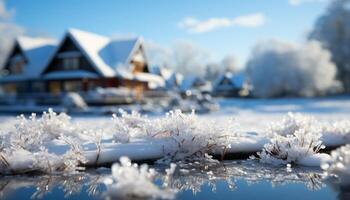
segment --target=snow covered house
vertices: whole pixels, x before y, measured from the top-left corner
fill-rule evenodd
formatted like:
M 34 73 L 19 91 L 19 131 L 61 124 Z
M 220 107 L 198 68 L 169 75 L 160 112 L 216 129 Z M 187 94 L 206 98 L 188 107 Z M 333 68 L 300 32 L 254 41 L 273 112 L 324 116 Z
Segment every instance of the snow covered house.
M 119 39 L 113 39 L 95 34 L 75 29 L 69 29 L 53 55 L 42 75 L 44 80 L 48 82 L 49 90 L 52 94 L 63 91 L 75 91 L 80 90 L 85 91 L 100 87 L 126 87 L 130 89 L 140 91 L 152 88 L 164 86 L 164 81 L 158 76 L 153 75 L 149 73 L 148 64 L 145 54 L 141 38 Z
M 154 66 L 152 67 L 151 68 L 151 73 L 162 77 L 164 79 L 165 83 L 165 89 L 170 90 L 178 90 L 181 84 L 184 77 L 183 76 L 183 75 L 170 69 L 164 67 Z
M 218 77 L 213 83 L 213 95 L 217 96 L 221 96 L 230 97 L 240 96 L 240 92 L 244 90 L 245 88 L 245 77 L 243 73 L 239 73 L 235 74 L 228 72 L 226 72 Z
M 181 93 L 186 93 L 187 91 L 196 90 L 202 93 L 210 93 L 212 90 L 212 86 L 210 82 L 200 77 L 192 75 L 191 75 L 184 77 L 183 80 L 182 80 L 179 88 Z
M 32 79 L 37 82 L 41 83 L 41 87 L 35 87 L 25 84 L 26 89 L 13 88 L 13 86 L 9 87 L 10 90 L 16 90 L 17 93 L 24 92 L 45 92 L 53 94 L 59 94 L 67 92 L 80 92 L 93 90 L 99 87 L 105 88 L 116 87 L 125 87 L 138 92 L 159 87 L 164 87 L 165 83 L 161 77 L 149 73 L 148 64 L 145 54 L 142 39 L 138 38 L 120 39 L 114 39 L 88 32 L 75 29 L 69 29 L 58 45 L 56 42 L 39 39 L 31 39 L 34 41 L 24 43 L 21 38 L 17 39 L 13 51 L 8 58 L 3 70 L 8 73 L 0 78 L 0 82 L 6 82 L 12 85 L 16 79 L 27 80 Z
M 38 38 L 22 37 L 24 36 L 17 38 L 17 39 L 7 59 L 1 69 L 1 74 L 0 83 L 2 87 L 3 92 L 7 94 L 28 93 L 35 91 L 41 92 L 44 85 L 40 80 L 41 74 L 45 68 L 47 64 L 49 58 L 55 50 L 57 43 L 55 40 L 44 38 Z

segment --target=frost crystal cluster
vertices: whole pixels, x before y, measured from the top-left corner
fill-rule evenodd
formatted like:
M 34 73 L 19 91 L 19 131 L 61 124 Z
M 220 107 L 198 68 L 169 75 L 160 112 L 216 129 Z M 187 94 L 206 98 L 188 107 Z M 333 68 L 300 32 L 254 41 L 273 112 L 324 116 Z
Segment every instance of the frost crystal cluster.
M 76 135 L 77 130 L 70 121 L 70 117 L 65 114 L 60 114 L 58 115 L 50 109 L 48 112 L 44 112 L 41 118 L 37 118 L 35 114 L 32 114 L 28 119 L 22 115 L 18 117 L 18 121 L 15 126 L 15 130 L 2 135 L 0 150 L 0 174 L 7 174 L 24 173 L 36 171 L 47 173 L 52 173 L 60 171 L 68 173 L 73 173 L 83 168 L 78 166 L 86 161 L 82 154 L 82 150 L 80 146 L 80 142 L 76 140 Z M 49 152 L 47 148 L 53 140 L 69 146 L 68 151 L 61 155 Z
M 322 169 L 324 169 L 328 175 L 334 174 L 338 176 L 343 182 L 346 181 L 346 184 L 350 184 L 350 145 L 345 145 L 331 152 L 331 160 L 327 163 L 325 163 L 321 165 Z
M 123 112 L 121 117 L 114 116 L 115 125 L 117 130 L 114 138 L 118 141 L 128 141 L 132 138 L 141 138 L 166 139 L 171 141 L 170 145 L 164 146 L 164 150 L 165 156 L 163 160 L 167 162 L 189 159 L 193 160 L 210 158 L 208 154 L 215 151 L 224 153 L 227 148 L 230 148 L 230 141 L 235 134 L 234 123 L 228 122 L 224 127 L 220 126 L 214 121 L 200 121 L 193 111 L 191 114 L 185 114 L 178 110 L 168 112 L 165 117 L 157 119 L 149 119 L 134 112 L 130 114 Z
M 176 191 L 166 188 L 161 188 L 154 183 L 156 178 L 157 173 L 154 169 L 150 168 L 145 164 L 140 166 L 140 167 L 136 164 L 132 164 L 129 158 L 125 157 L 121 157 L 120 162 L 121 164 L 117 163 L 112 166 L 112 178 L 108 178 L 104 181 L 107 186 L 107 197 L 112 199 L 119 198 L 137 198 L 172 199 L 175 197 Z M 168 170 L 173 172 L 173 169 Z
M 298 163 L 303 159 L 310 157 L 318 153 L 322 149 L 326 147 L 322 143 L 321 138 L 322 136 L 321 131 L 321 127 L 316 125 L 314 119 L 305 116 L 299 115 L 294 115 L 291 113 L 289 113 L 287 118 L 283 119 L 282 123 L 278 124 L 274 124 L 271 128 L 268 134 L 271 138 L 270 143 L 266 144 L 261 152 L 258 153 L 261 162 L 265 163 L 278 164 Z

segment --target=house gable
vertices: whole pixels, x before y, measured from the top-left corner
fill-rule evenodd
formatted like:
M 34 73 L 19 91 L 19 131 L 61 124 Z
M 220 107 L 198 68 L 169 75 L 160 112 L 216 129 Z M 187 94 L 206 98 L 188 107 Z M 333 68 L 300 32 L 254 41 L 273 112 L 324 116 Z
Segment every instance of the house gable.
M 8 75 L 12 75 L 21 74 L 24 72 L 24 68 L 28 61 L 18 43 L 17 41 L 7 59 L 3 68 L 2 69 L 4 74 Z
M 95 69 L 90 61 L 69 35 L 67 35 L 64 39 L 63 41 L 56 51 L 43 73 L 46 74 L 51 72 L 70 71 L 76 71 L 78 70 L 90 72 L 94 73 L 99 74 Z
M 131 65 L 132 69 L 130 69 L 134 72 L 137 72 L 150 73 L 150 72 L 144 49 L 142 45 L 137 45 L 131 55 L 129 61 Z
M 228 85 L 234 87 L 235 85 L 233 82 L 229 77 L 225 76 L 224 76 L 219 83 L 218 86 L 227 86 Z

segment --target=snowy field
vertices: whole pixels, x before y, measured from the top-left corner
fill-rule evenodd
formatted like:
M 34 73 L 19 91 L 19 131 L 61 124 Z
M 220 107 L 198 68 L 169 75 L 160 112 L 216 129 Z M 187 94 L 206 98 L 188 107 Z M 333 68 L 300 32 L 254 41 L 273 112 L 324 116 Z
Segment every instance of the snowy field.
M 321 121 L 335 122 L 336 121 L 350 119 L 350 96 L 343 96 L 345 97 L 323 98 L 313 98 L 307 99 L 303 98 L 273 99 L 219 99 L 217 100 L 220 106 L 220 110 L 216 112 L 200 115 L 200 118 L 204 119 L 222 119 L 221 122 L 231 118 L 236 122 L 243 131 L 249 131 L 260 132 L 267 128 L 270 123 L 280 121 L 282 117 L 286 116 L 288 112 L 299 113 L 313 116 Z M 104 127 L 109 125 L 111 121 L 111 116 L 95 116 L 73 116 L 73 120 L 79 122 L 81 125 L 93 128 Z M 7 130 L 12 127 L 15 122 L 15 116 L 10 116 L 4 115 L 0 117 L 0 130 Z M 149 117 L 156 118 L 159 116 L 149 115 Z
M 234 117 L 238 123 L 239 123 L 243 130 L 250 131 L 255 131 L 259 132 L 266 128 L 269 123 L 280 121 L 288 112 L 299 113 L 313 116 L 321 121 L 335 122 L 336 121 L 350 119 L 350 96 L 348 97 L 322 98 L 315 98 L 305 99 L 301 98 L 281 99 L 268 99 L 264 100 L 254 99 L 224 99 L 218 100 L 220 105 L 220 111 L 202 117 L 210 117 L 221 118 Z
M 350 97 L 323 98 L 301 99 L 296 98 L 294 99 L 268 99 L 264 100 L 256 99 L 217 99 L 220 106 L 220 110 L 216 112 L 200 115 L 200 118 L 204 120 L 209 119 L 218 119 L 218 121 L 224 122 L 232 118 L 238 124 L 242 131 L 250 131 L 259 132 L 263 131 L 268 127 L 270 123 L 277 122 L 287 115 L 288 112 L 299 113 L 310 115 L 321 121 L 335 122 L 342 120 L 350 119 Z M 78 122 L 92 128 L 97 126 L 100 127 L 108 126 L 110 123 L 110 116 L 96 117 L 97 116 L 74 117 Z M 6 116 L 0 120 L 9 120 Z M 148 117 L 160 117 L 151 115 Z M 2 124 L 1 127 L 9 124 Z
M 293 99 L 268 99 L 264 100 L 254 99 L 217 99 L 220 106 L 220 110 L 216 112 L 200 115 L 200 118 L 204 120 L 209 119 L 217 119 L 224 122 L 231 118 L 238 124 L 242 131 L 250 131 L 259 132 L 263 131 L 268 127 L 270 123 L 277 122 L 287 115 L 288 112 L 299 113 L 313 116 L 321 121 L 333 122 L 343 120 L 350 119 L 350 97 L 336 97 L 338 98 Z M 101 126 L 108 126 L 111 116 L 95 117 L 97 116 L 90 117 L 73 117 L 80 123 L 90 127 Z M 159 117 L 150 115 L 149 117 Z

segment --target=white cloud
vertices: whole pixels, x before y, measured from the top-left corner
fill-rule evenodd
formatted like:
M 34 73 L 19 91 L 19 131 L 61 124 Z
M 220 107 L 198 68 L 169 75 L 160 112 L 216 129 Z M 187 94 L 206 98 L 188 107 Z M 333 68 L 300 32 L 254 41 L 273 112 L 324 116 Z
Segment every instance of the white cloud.
M 305 3 L 316 3 L 321 2 L 321 3 L 329 1 L 330 0 L 288 0 L 288 3 L 293 6 L 298 6 Z
M 0 67 L 1 67 L 3 63 L 13 44 L 13 41 L 15 37 L 24 33 L 25 31 L 23 27 L 19 26 L 11 21 L 12 18 L 15 12 L 15 10 L 14 9 L 8 10 L 6 9 L 5 2 L 4 0 L 0 0 Z
M 12 10 L 7 10 L 5 5 L 5 1 L 4 0 L 0 0 L 0 20 L 2 19 L 6 19 L 11 18 L 14 14 L 15 10 L 11 9 Z
M 264 14 L 260 13 L 253 13 L 255 14 L 244 15 L 236 17 L 232 19 L 228 18 L 210 18 L 206 20 L 201 21 L 195 18 L 189 17 L 185 18 L 181 21 L 178 24 L 179 27 L 186 30 L 191 33 L 202 33 L 212 31 L 216 29 L 227 27 L 237 26 L 241 27 L 254 28 L 259 27 L 264 25 L 266 21 L 266 18 Z

